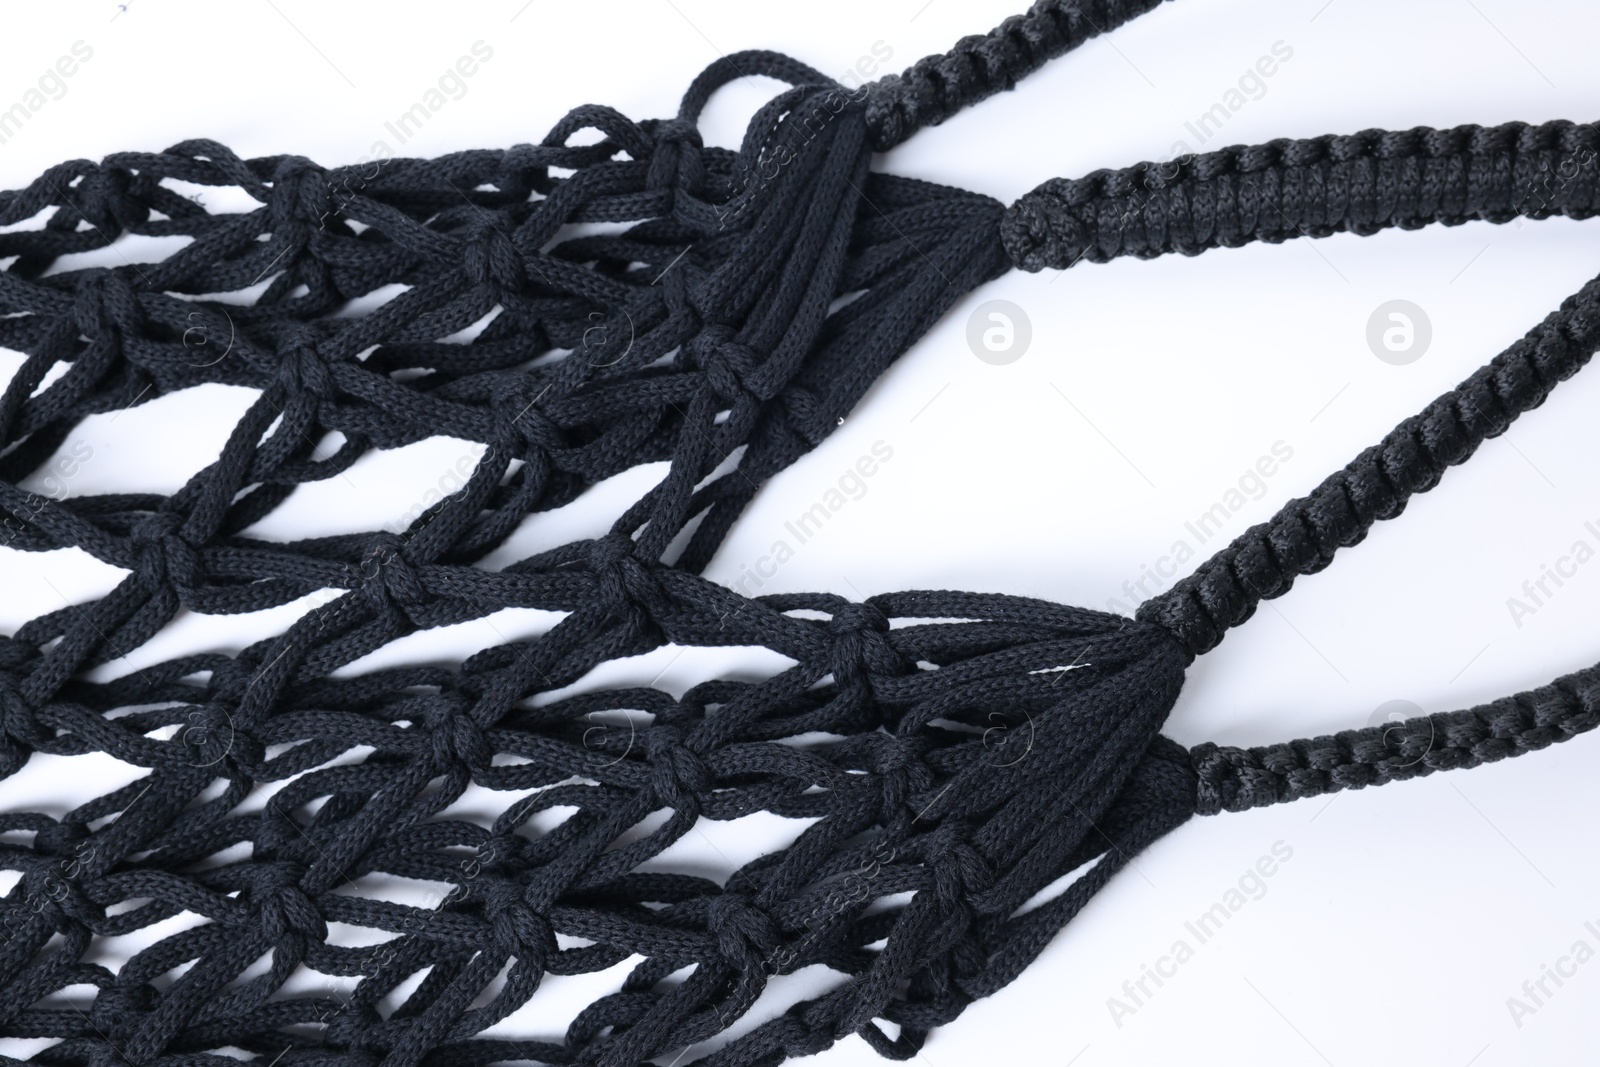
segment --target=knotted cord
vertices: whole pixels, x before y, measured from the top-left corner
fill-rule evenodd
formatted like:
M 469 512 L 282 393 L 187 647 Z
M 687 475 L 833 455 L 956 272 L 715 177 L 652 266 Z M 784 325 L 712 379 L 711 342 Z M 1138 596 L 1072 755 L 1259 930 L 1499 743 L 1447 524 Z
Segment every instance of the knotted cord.
M 747 598 L 697 575 L 761 483 L 824 438 L 882 371 L 964 293 L 1005 271 L 1425 223 L 1594 213 L 1593 128 L 1553 124 L 1278 142 L 1043 186 L 1007 210 L 991 198 L 871 172 L 870 154 L 1011 83 L 1052 56 L 1157 4 L 1144 3 L 1047 4 L 859 96 L 772 52 L 730 55 L 696 79 L 676 119 L 635 123 L 604 107 L 577 108 L 539 145 L 327 171 L 294 156 L 242 161 L 211 141 L 63 165 L 0 201 L 0 225 L 42 218 L 42 229 L 0 233 L 0 343 L 28 355 L 0 401 L 0 503 L 13 549 L 76 547 L 129 573 L 107 597 L 37 617 L 0 642 L 0 775 L 17 774 L 34 755 L 106 753 L 149 774 L 62 815 L 0 813 L 0 867 L 21 877 L 0 905 L 0 1037 L 51 1038 L 38 1063 L 112 1065 L 234 1063 L 226 1048 L 292 1064 L 640 1064 L 700 1045 L 707 1065 L 775 1064 L 858 1033 L 886 1056 L 912 1057 L 930 1030 L 1011 981 L 1131 856 L 1196 813 L 1234 810 L 1515 756 L 1594 727 L 1600 675 L 1591 670 L 1483 708 L 1262 749 L 1184 748 L 1159 734 L 1193 657 L 1425 489 L 1580 368 L 1600 343 L 1597 280 L 1508 351 L 1130 618 L 1014 596 L 910 591 L 854 602 L 821 593 Z M 217 457 L 177 492 L 44 498 L 20 488 L 93 416 L 214 381 L 259 391 Z M 279 542 L 251 532 L 301 485 L 335 476 L 363 455 L 445 434 L 486 446 L 468 481 L 405 529 Z M 95 683 L 85 673 L 145 644 L 179 613 L 255 612 L 340 590 L 241 654 L 189 654 Z M 651 462 L 666 472 L 607 532 L 490 570 L 482 561 L 523 525 L 612 475 Z M 585 687 L 594 668 L 668 646 L 763 647 L 793 664 L 761 680 L 709 679 L 686 690 Z M 510 607 L 540 608 L 561 616 L 543 635 L 488 647 L 462 662 L 340 670 L 400 637 Z M 718 880 L 674 869 L 664 854 L 700 821 L 764 812 L 797 821 L 795 839 Z M 485 1036 L 552 977 L 593 973 L 634 961 L 621 987 L 581 1011 L 558 1041 Z M 738 153 L 703 147 L 693 123 L 719 84 L 755 72 L 792 83 L 754 117 Z M 776 977 L 820 964 L 844 976 L 836 986 L 727 1036 Z M 74 269 L 62 258 L 111 246 L 125 233 L 187 241 L 160 263 Z M 106 967 L 96 946 L 183 915 L 200 920 Z M 260 209 L 214 215 L 181 194 L 182 184 L 242 189 Z M 436 908 L 397 903 L 374 891 L 384 877 L 449 885 Z M 504 796 L 490 821 L 452 809 L 472 787 Z M 354 981 L 351 990 L 289 991 L 307 972 Z M 330 923 L 373 934 L 352 947 Z

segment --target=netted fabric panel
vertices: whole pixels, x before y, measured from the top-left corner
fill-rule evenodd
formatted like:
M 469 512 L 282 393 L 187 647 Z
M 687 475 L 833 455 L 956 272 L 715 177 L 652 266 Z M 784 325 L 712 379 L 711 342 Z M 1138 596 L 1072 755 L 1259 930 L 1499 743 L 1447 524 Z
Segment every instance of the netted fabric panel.
M 0 771 L 15 776 L 34 755 L 110 755 L 149 773 L 65 814 L 0 814 L 0 865 L 21 878 L 4 899 L 0 1034 L 58 1041 L 35 1056 L 42 1063 L 225 1063 L 228 1048 L 304 1062 L 636 1062 L 704 1040 L 741 1017 L 771 975 L 822 962 L 856 981 L 771 1020 L 716 1054 L 726 1063 L 811 1051 L 855 1031 L 904 1056 L 925 1029 L 1019 969 L 1087 893 L 1015 916 L 1032 893 L 1103 851 L 1070 827 L 1055 846 L 975 828 L 1053 758 L 1071 758 L 1067 737 L 1104 727 L 1060 711 L 1062 694 L 1090 686 L 1082 664 L 1183 655 L 1125 620 L 1006 598 L 914 594 L 858 606 L 827 597 L 750 601 L 694 576 L 760 483 L 826 436 L 887 364 L 969 288 L 1005 269 L 993 199 L 869 172 L 862 103 L 785 59 L 739 57 L 802 84 L 761 109 L 739 153 L 703 148 L 692 123 L 706 96 L 738 69 L 719 63 L 692 88 L 678 119 L 636 124 L 605 108 L 578 108 L 540 145 L 325 171 L 300 158 L 241 160 L 209 141 L 61 166 L 0 203 L 0 310 L 0 341 L 27 356 L 0 402 L 0 490 L 8 548 L 41 552 L 72 545 L 127 573 L 106 597 L 43 614 L 0 640 Z M 24 490 L 90 420 L 210 382 L 259 391 L 217 455 L 176 492 L 47 497 Z M 301 486 L 339 475 L 363 455 L 443 434 L 488 446 L 465 485 L 398 532 L 368 531 L 283 543 L 251 533 Z M 796 664 L 768 681 L 709 681 L 677 699 L 652 687 L 546 699 L 597 667 L 665 645 L 765 646 Z M 763 810 L 816 821 L 794 846 L 718 882 L 647 866 L 696 822 Z M 517 530 L 613 474 L 662 460 L 665 474 L 598 539 L 575 542 L 496 570 L 476 565 Z M 518 606 L 563 614 L 546 634 L 448 662 L 329 677 L 404 636 Z M 239 652 L 189 654 L 96 682 L 88 677 L 156 638 L 181 613 L 244 614 L 289 604 L 322 593 L 286 632 Z M 644 956 L 621 992 L 598 1001 L 550 1048 L 469 1040 L 526 1001 L 544 975 L 591 972 Z M 1085 820 L 1104 816 L 1128 770 L 1111 760 L 1083 783 L 1052 786 Z M 439 908 L 408 908 L 362 893 L 378 875 L 454 884 Z M 85 267 L 66 257 L 124 248 L 123 234 L 185 240 L 161 262 Z M 103 944 L 183 914 L 204 922 L 154 941 L 114 970 L 97 961 Z M 470 786 L 508 794 L 505 810 L 485 824 L 440 816 Z M 262 202 L 254 212 L 213 214 L 183 192 L 226 185 Z M 306 970 L 358 980 L 348 1000 L 284 991 Z M 334 945 L 329 922 L 396 935 L 369 949 Z M 1159 720 L 1146 714 L 1121 727 L 1132 750 L 1150 745 Z M 577 808 L 547 833 L 525 826 L 539 810 Z M 424 968 L 428 974 L 387 1016 L 376 1006 Z M 621 712 L 637 729 L 595 728 L 599 712 Z M 889 630 L 888 618 L 973 619 Z M 911 901 L 867 914 L 874 902 L 921 889 Z M 981 766 L 985 789 L 950 788 Z M 663 810 L 667 821 L 639 837 L 628 832 Z M 890 1041 L 874 1016 L 905 1028 Z
M 152 775 L 59 819 L 12 815 L 0 826 L 34 832 L 32 847 L 8 849 L 7 865 L 24 869 L 24 904 L 9 911 L 10 1031 L 64 1037 L 45 1059 L 76 1063 L 112 1050 L 136 1063 L 227 1046 L 321 1061 L 635 1063 L 715 1037 L 750 1008 L 770 977 L 820 963 L 853 978 L 730 1042 L 705 1062 L 747 1063 L 817 1051 L 856 1031 L 891 1055 L 911 1055 L 924 1032 L 1010 980 L 1128 857 L 1193 812 L 1195 780 L 1184 749 L 1156 735 L 1188 659 L 1166 635 L 1115 617 L 1018 598 L 948 593 L 896 594 L 857 604 L 822 595 L 747 599 L 680 570 L 615 561 L 616 576 L 519 577 L 535 599 L 573 609 L 544 639 L 492 648 L 458 666 L 412 666 L 329 680 L 301 668 L 269 717 L 243 723 L 221 711 L 255 676 L 244 659 L 198 655 L 115 687 L 76 686 L 60 737 L 96 739 Z M 545 702 L 525 698 L 565 687 L 605 660 L 670 643 L 763 645 L 795 663 L 764 681 L 707 680 L 676 698 L 657 688 L 600 689 Z M 793 844 L 742 867 L 723 883 L 652 861 L 704 819 L 732 820 L 759 810 L 811 821 Z M 525 1002 L 545 976 L 598 971 L 639 955 L 623 987 L 578 1015 L 560 1043 L 471 1039 Z M 125 934 L 187 911 L 207 921 L 141 951 L 115 974 L 82 960 L 97 938 Z M 450 885 L 436 909 L 390 903 L 364 892 L 372 875 Z M 350 996 L 278 994 L 298 967 L 361 979 Z M 508 798 L 492 823 L 440 816 L 472 784 Z M 328 922 L 398 935 L 364 949 L 330 945 Z M 99 991 L 84 1012 L 33 1006 L 51 993 L 87 983 Z M 1031 911 L 1018 911 L 1050 883 L 1098 859 L 1089 872 Z M 386 1018 L 378 1004 L 421 969 L 428 974 Z M 259 812 L 236 810 L 256 789 L 288 781 Z M 172 722 L 187 723 L 188 743 L 143 737 Z M 570 809 L 555 827 L 534 833 L 528 824 L 551 809 Z M 183 975 L 162 988 L 153 980 L 192 960 Z M 145 706 L 106 725 L 105 708 Z M 266 955 L 266 973 L 239 977 Z M 505 972 L 490 1002 L 472 1006 Z M 874 1018 L 903 1028 L 892 1040 Z

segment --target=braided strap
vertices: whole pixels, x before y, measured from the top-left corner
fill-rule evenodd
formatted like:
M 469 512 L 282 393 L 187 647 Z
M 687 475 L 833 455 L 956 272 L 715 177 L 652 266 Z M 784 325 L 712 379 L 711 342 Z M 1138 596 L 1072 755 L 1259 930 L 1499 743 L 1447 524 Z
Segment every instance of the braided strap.
M 1014 86 L 1016 81 L 1092 38 L 1156 8 L 1162 0 L 1037 0 L 1025 15 L 1011 16 L 987 34 L 964 37 L 946 54 L 925 57 L 899 75 L 889 75 L 871 86 L 867 107 L 867 121 L 874 150 L 883 152 L 903 142 L 920 128 L 941 123 L 965 107 Z
M 1555 386 L 1583 367 L 1600 344 L 1600 278 L 1573 295 L 1530 332 L 1451 391 L 1437 398 L 1304 497 L 1292 500 L 1267 522 L 1252 527 L 1166 592 L 1141 603 L 1136 618 L 1169 628 L 1195 656 L 1215 648 L 1227 630 L 1250 618 L 1260 600 L 1284 595 L 1297 576 L 1315 573 L 1328 565 L 1339 548 L 1359 543 L 1375 521 L 1400 515 L 1411 496 L 1436 486 L 1446 469 L 1466 461 L 1484 440 L 1502 434 L 1519 414 L 1541 405 Z
M 1193 256 L 1207 249 L 1345 232 L 1367 235 L 1392 226 L 1411 230 L 1435 222 L 1453 225 L 1476 219 L 1503 223 L 1519 216 L 1589 218 L 1600 208 L 1600 133 L 1595 126 L 1556 121 L 1534 126 L 1516 122 L 1489 128 L 1469 125 L 1447 130 L 1371 131 L 1303 140 L 1284 139 L 1118 170 L 1100 170 L 1079 179 L 1052 179 L 1019 199 L 1008 211 L 1001 232 L 1010 259 L 1023 270 L 1064 269 L 1082 258 L 1101 263 L 1125 254 L 1150 259 L 1173 251 Z
M 1535 751 L 1594 729 L 1600 722 L 1600 666 L 1564 676 L 1546 686 L 1465 710 L 1413 718 L 1400 723 L 1340 732 L 1336 735 L 1248 749 L 1204 743 L 1191 750 L 1191 762 L 1198 776 L 1197 812 L 1201 814 L 1235 811 L 1428 775 L 1436 771 L 1468 768 Z

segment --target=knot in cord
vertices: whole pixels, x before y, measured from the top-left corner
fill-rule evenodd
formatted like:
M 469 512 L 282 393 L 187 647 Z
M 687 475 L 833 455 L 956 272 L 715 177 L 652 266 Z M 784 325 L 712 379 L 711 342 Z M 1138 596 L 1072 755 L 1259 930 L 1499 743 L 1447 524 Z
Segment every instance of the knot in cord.
M 707 928 L 715 938 L 722 957 L 737 973 L 760 972 L 782 943 L 781 933 L 771 916 L 755 904 L 749 895 L 736 892 L 725 892 L 711 898 L 707 911 Z
M 122 332 L 136 335 L 141 329 L 145 319 L 137 297 L 129 281 L 116 271 L 101 268 L 87 271 L 79 278 L 74 292 L 73 315 L 79 332 L 91 338 Z
M 266 863 L 254 872 L 249 891 L 252 913 L 264 936 L 275 945 L 291 939 L 305 939 L 314 942 L 324 941 L 328 935 L 325 919 L 301 886 L 308 869 L 289 860 Z
M 518 438 L 532 448 L 549 454 L 569 447 L 561 428 L 541 407 L 550 390 L 550 383 L 531 375 L 518 373 L 501 376 L 494 381 L 493 390 L 495 410 L 500 423 L 510 427 Z
M 197 552 L 181 532 L 184 518 L 171 512 L 157 512 L 142 519 L 130 530 L 129 540 L 133 549 L 137 569 L 153 586 L 170 586 L 181 594 L 200 586 L 203 580 L 203 572 Z
M 423 724 L 429 735 L 436 766 L 447 769 L 486 767 L 492 762 L 494 750 L 483 729 L 473 717 L 471 704 L 464 696 L 441 694 L 428 702 Z
M 100 987 L 88 1015 L 89 1023 L 116 1048 L 123 1048 L 149 1014 L 159 1004 L 159 996 L 151 985 L 143 983 L 111 983 Z M 92 1061 L 96 1067 L 130 1067 L 129 1062 L 118 1053 L 107 1050 L 111 1054 Z
M 713 778 L 703 761 L 685 742 L 680 729 L 673 726 L 654 726 L 644 731 L 644 752 L 651 765 L 651 780 L 655 794 L 663 803 L 677 810 L 698 810 L 700 797 L 711 789 Z
M 231 758 L 234 764 L 250 764 L 259 759 L 261 748 L 238 730 L 231 714 L 216 702 L 189 708 L 179 732 L 173 740 L 177 743 L 178 761 L 183 765 L 193 767 L 212 767 Z
M 426 603 L 428 599 L 426 591 L 407 557 L 409 545 L 395 534 L 385 532 L 372 536 L 359 568 L 360 579 L 359 590 L 383 613 L 408 614 L 410 610 Z
M 915 669 L 915 664 L 887 639 L 890 629 L 889 620 L 880 609 L 869 602 L 856 603 L 829 597 L 827 630 L 833 639 L 832 671 L 842 687 L 864 686 L 870 689 L 873 679 L 902 675 Z
M 8 671 L 0 670 L 0 772 L 8 773 L 26 760 L 26 752 L 54 736 L 40 721 L 31 703 L 25 698 L 15 677 Z
M 335 393 L 333 379 L 318 349 L 320 338 L 317 331 L 309 325 L 296 324 L 281 334 L 278 340 L 277 381 L 290 397 L 307 396 L 322 400 L 331 399 Z
M 933 876 L 933 890 L 941 913 L 948 917 L 964 916 L 971 911 L 978 895 L 995 883 L 995 873 L 985 858 L 969 841 L 970 830 L 958 822 L 944 823 L 922 840 L 923 858 Z
M 654 143 L 646 183 L 648 188 L 667 190 L 677 189 L 697 190 L 704 184 L 703 141 L 700 131 L 693 120 L 679 117 L 642 124 Z
M 587 547 L 585 562 L 595 582 L 595 600 L 608 616 L 621 620 L 632 632 L 639 633 L 649 626 L 653 607 L 664 602 L 665 593 L 644 562 L 638 558 L 635 541 L 626 534 L 613 532 L 593 540 Z
M 759 366 L 759 357 L 750 347 L 736 341 L 736 331 L 726 325 L 712 324 L 704 327 L 686 346 L 689 356 L 704 373 L 708 385 L 717 396 L 731 403 L 753 404 L 770 398 L 771 382 L 752 381 Z
M 487 287 L 504 294 L 518 294 L 526 285 L 526 272 L 523 256 L 509 235 L 515 224 L 502 212 L 486 212 L 475 217 L 474 229 L 463 249 L 462 268 L 468 281 L 474 286 Z
M 310 160 L 299 156 L 285 156 L 280 159 L 273 171 L 267 203 L 271 227 L 275 243 L 280 241 L 293 248 L 304 245 L 311 233 L 323 225 L 324 217 L 335 209 L 332 186 L 325 170 Z M 276 266 L 287 266 L 293 255 L 286 255 Z
M 528 958 L 541 966 L 558 951 L 554 930 L 547 916 L 530 903 L 525 887 L 516 881 L 500 879 L 493 882 L 484 893 L 483 914 L 490 924 L 495 941 L 506 953 Z
M 120 168 L 107 168 L 88 164 L 74 191 L 74 199 L 78 210 L 86 221 L 108 241 L 121 233 L 126 226 L 142 223 L 149 217 L 149 207 L 129 195 L 132 176 Z

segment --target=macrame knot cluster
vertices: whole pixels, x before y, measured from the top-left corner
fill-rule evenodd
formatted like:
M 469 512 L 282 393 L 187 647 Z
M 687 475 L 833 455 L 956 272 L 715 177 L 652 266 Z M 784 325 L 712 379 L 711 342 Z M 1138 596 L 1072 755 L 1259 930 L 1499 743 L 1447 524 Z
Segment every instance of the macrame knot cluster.
M 24 696 L 11 670 L 0 669 L 0 776 L 8 776 L 25 764 L 29 750 L 47 740 L 53 733 L 40 720 L 32 704 Z
M 284 253 L 286 248 L 298 250 L 310 241 L 325 219 L 336 209 L 333 200 L 334 189 L 327 171 L 310 160 L 299 156 L 280 157 L 270 175 L 270 189 L 266 196 L 269 224 L 280 253 Z
M 537 886 L 531 886 L 515 881 L 501 879 L 493 882 L 482 896 L 483 913 L 490 925 L 495 941 L 506 953 L 529 959 L 534 965 L 543 967 L 558 951 L 555 933 L 546 913 L 548 904 L 537 899 L 544 895 Z
M 925 591 L 873 596 L 743 595 L 699 577 L 760 485 L 828 436 L 888 365 L 968 292 L 1002 272 L 1345 232 L 1600 211 L 1600 130 L 1560 123 L 1290 140 L 1044 184 L 1007 211 L 994 199 L 871 171 L 872 156 L 1159 0 L 1039 0 L 1027 14 L 857 93 L 775 52 L 727 55 L 693 81 L 675 118 L 637 123 L 607 107 L 574 108 L 538 144 L 325 170 L 293 155 L 247 160 L 208 140 L 64 165 L 0 199 L 0 345 L 27 355 L 0 399 L 0 499 L 10 548 L 36 552 L 71 545 L 133 572 L 108 597 L 47 612 L 0 641 L 0 778 L 35 755 L 109 754 L 144 775 L 60 815 L 0 813 L 0 866 L 20 877 L 0 904 L 0 1030 L 50 1041 L 40 1058 L 66 1065 L 182 1067 L 244 1056 L 340 1067 L 478 1067 L 512 1060 L 603 1067 L 672 1062 L 754 1011 L 776 975 L 831 973 L 830 984 L 729 1036 L 702 1060 L 717 1067 L 769 1067 L 856 1033 L 886 1057 L 914 1058 L 930 1030 L 1011 981 L 1129 858 L 1198 811 L 1231 810 L 1488 762 L 1555 743 L 1600 725 L 1600 672 L 1480 708 L 1261 749 L 1185 748 L 1159 735 L 1191 659 L 1429 486 L 1584 364 L 1600 342 L 1600 282 L 1593 283 L 1505 355 L 1128 618 L 1011 596 Z M 31 495 L 19 486 L 70 456 L 83 421 L 207 382 L 259 392 L 218 453 L 174 493 Z M 465 443 L 460 458 L 386 527 L 283 542 L 257 532 L 300 487 L 346 475 L 364 456 L 441 437 Z M 280 633 L 252 644 L 119 668 L 178 614 L 262 612 L 332 589 Z M 505 607 L 557 618 L 546 632 L 486 647 L 462 662 L 363 663 L 422 630 L 484 619 Z M 599 536 L 505 561 L 556 509 L 646 463 L 666 468 Z M 790 844 L 716 879 L 676 861 L 689 833 L 759 811 L 793 821 Z M 556 977 L 595 975 L 625 964 L 627 975 L 555 1033 L 516 1041 L 490 1032 Z M 755 647 L 783 665 L 674 689 L 619 679 L 657 653 Z M 791 85 L 757 111 L 737 152 L 706 146 L 694 124 L 718 86 L 753 73 Z M 67 257 L 103 249 L 122 233 L 182 240 L 163 262 L 79 270 Z M 203 921 L 157 935 L 115 971 L 99 961 L 104 942 L 185 913 Z M 423 907 L 380 898 L 393 877 L 450 887 Z M 260 206 L 237 214 L 210 212 L 192 187 L 243 191 Z M 302 981 L 307 969 L 352 984 L 348 992 Z
M 191 705 L 181 710 L 184 716 L 178 731 L 174 736 L 176 750 L 172 758 L 180 765 L 199 768 L 210 768 L 218 771 L 231 770 L 244 764 L 259 762 L 261 746 L 245 733 L 238 729 L 234 718 L 226 707 L 219 703 L 209 703 L 202 705 Z
M 36 865 L 23 874 L 20 884 L 23 891 L 23 899 L 34 912 L 49 917 L 51 928 L 58 928 L 61 924 L 74 922 L 92 926 L 103 914 L 103 910 L 88 897 L 77 878 L 78 870 L 70 861 Z
M 647 564 L 640 559 L 633 538 L 621 533 L 610 533 L 588 543 L 585 563 L 594 583 L 594 603 L 604 617 L 621 622 L 630 633 L 641 634 L 651 626 L 652 609 L 664 602 L 666 594 Z
M 454 694 L 440 694 L 427 702 L 422 725 L 429 735 L 435 765 L 441 769 L 463 770 L 470 774 L 472 769 L 489 766 L 495 749 L 474 717 L 472 703 L 463 696 Z
M 863 700 L 871 696 L 872 679 L 895 677 L 915 670 L 915 665 L 888 640 L 890 621 L 879 608 L 869 602 L 856 603 L 828 597 L 828 631 L 833 639 L 833 674 L 841 690 L 848 692 L 864 686 Z
M 158 998 L 147 984 L 111 983 L 101 987 L 89 1015 L 91 1025 L 104 1034 L 111 1047 L 104 1054 L 90 1061 L 96 1067 L 142 1067 L 148 1060 L 144 1057 L 125 1058 L 120 1050 L 127 1048 L 158 1003 Z
M 749 895 L 737 892 L 724 892 L 711 898 L 706 908 L 706 927 L 715 938 L 722 959 L 738 974 L 755 974 L 770 968 L 770 961 L 782 944 L 782 931 L 765 910 L 757 906 Z
M 314 403 L 332 399 L 337 395 L 334 382 L 320 349 L 323 339 L 316 327 L 300 324 L 291 324 L 276 332 L 277 360 L 276 382 L 286 396 L 306 399 Z
M 408 557 L 409 547 L 400 536 L 390 533 L 380 533 L 371 536 L 358 569 L 360 580 L 356 587 L 381 614 L 410 618 L 410 612 L 428 602 L 428 596 L 417 571 Z
M 120 334 L 138 337 L 146 319 L 131 282 L 121 273 L 104 268 L 86 270 L 74 287 L 73 318 L 79 332 L 91 338 L 108 337 Z
M 658 724 L 643 731 L 644 753 L 650 764 L 653 792 L 663 805 L 681 811 L 698 811 L 698 798 L 708 792 L 714 780 L 702 759 L 687 744 L 679 727 Z
M 561 425 L 548 415 L 542 407 L 549 390 L 548 385 L 523 375 L 506 374 L 499 377 L 493 382 L 493 403 L 499 425 L 509 428 L 512 440 L 520 442 L 519 453 L 532 462 L 548 463 L 552 455 L 568 451 L 569 443 Z
M 308 872 L 304 866 L 288 861 L 280 861 L 258 866 L 248 890 L 248 899 L 253 919 L 268 942 L 274 945 L 283 945 L 292 938 L 304 943 L 321 943 L 327 939 L 326 921 L 301 886 Z
M 757 488 L 834 429 L 886 367 L 966 293 L 1006 269 L 994 199 L 871 171 L 871 133 L 861 99 L 786 56 L 749 52 L 721 60 L 691 86 L 677 118 L 639 124 L 606 107 L 575 108 L 537 145 L 330 169 L 292 155 L 247 160 L 208 140 L 66 166 L 1 199 L 0 343 L 28 357 L 0 400 L 0 494 L 11 548 L 38 552 L 72 544 L 132 573 L 109 597 L 45 614 L 0 641 L 0 776 L 18 772 L 34 754 L 110 753 L 145 776 L 58 817 L 0 814 L 0 861 L 25 879 L 3 902 L 1 1026 L 58 1038 L 63 1060 L 148 1065 L 230 1049 L 300 1061 L 396 1067 L 505 1058 L 486 1029 L 532 997 L 547 975 L 593 974 L 634 958 L 621 989 L 578 1013 L 557 1043 L 527 1046 L 546 1061 L 632 1067 L 720 1034 L 754 1006 L 773 975 L 826 964 L 841 984 L 753 1027 L 717 1054 L 733 1065 L 773 1062 L 857 1033 L 900 1056 L 965 1001 L 950 975 L 975 973 L 1015 937 L 995 890 L 1019 862 L 985 834 L 1017 843 L 1017 775 L 984 785 L 994 711 L 1013 729 L 1062 701 L 1016 667 L 1047 669 L 1087 629 L 1043 605 L 933 593 L 856 605 L 837 597 L 747 598 L 698 577 Z M 30 496 L 16 485 L 71 452 L 82 420 L 213 382 L 259 392 L 217 454 L 173 494 Z M 347 476 L 362 457 L 440 437 L 466 442 L 457 461 L 379 529 L 284 541 L 255 532 L 301 487 Z M 596 667 L 668 647 L 765 647 L 793 663 L 770 678 L 709 680 L 676 697 L 652 686 L 595 686 Z M 735 819 L 764 810 L 809 823 L 794 846 L 715 881 L 659 858 L 703 819 Z M 232 615 L 282 607 L 319 594 L 286 629 L 239 652 L 209 651 L 92 676 L 158 634 L 181 610 Z M 549 632 L 488 647 L 464 662 L 350 667 L 419 630 L 479 619 L 506 606 L 557 615 Z M 502 564 L 494 555 L 594 486 L 647 463 L 666 471 L 600 535 Z M 745 74 L 772 74 L 794 85 L 757 111 L 738 153 L 704 145 L 694 121 L 716 87 Z M 61 257 L 102 249 L 121 233 L 183 241 L 160 263 L 77 270 Z M 98 939 L 142 930 L 184 911 L 208 921 L 158 937 L 113 975 L 91 960 Z M 452 887 L 431 910 L 374 900 L 369 881 L 396 875 Z M 285 986 L 304 968 L 360 980 L 348 994 Z M 445 812 L 472 787 L 504 799 L 493 819 Z M 1064 844 L 1014 877 L 1032 887 L 1063 872 Z M 242 191 L 259 206 L 234 214 L 207 209 L 207 189 Z M 335 922 L 375 936 L 333 946 Z M 1081 771 L 1053 753 L 1045 778 Z M 893 1042 L 871 1020 L 888 1017 L 905 1028 Z
M 88 161 L 81 161 L 81 172 L 65 184 L 72 188 L 75 202 L 83 220 L 96 229 L 115 233 L 147 221 L 149 209 L 132 190 L 137 179 L 125 170 L 97 166 Z
M 174 589 L 180 596 L 203 585 L 203 568 L 195 548 L 182 534 L 183 517 L 165 510 L 148 515 L 133 526 L 129 535 L 138 573 L 153 586 Z
M 982 894 L 994 885 L 997 875 L 982 853 L 971 844 L 971 829 L 958 820 L 941 825 L 919 842 L 922 861 L 933 874 L 933 894 L 941 914 L 945 916 L 952 935 L 966 932 L 973 919 L 975 910 L 982 902 Z
M 653 140 L 647 183 L 653 189 L 691 191 L 702 187 L 706 179 L 703 139 L 694 121 L 681 117 L 648 121 L 641 124 L 642 131 Z
M 862 786 L 875 788 L 876 813 L 884 824 L 902 823 L 915 820 L 921 813 L 916 804 L 918 798 L 934 794 L 937 775 L 928 763 L 928 755 L 936 742 L 920 733 L 892 733 L 872 748 L 868 769 L 872 777 Z
M 762 360 L 755 351 L 736 340 L 736 331 L 726 326 L 713 324 L 704 327 L 689 343 L 687 356 L 705 373 L 707 385 L 715 395 L 730 403 L 752 406 L 771 399 L 782 380 L 773 380 L 773 375 L 757 375 Z
M 520 294 L 524 288 L 527 274 L 523 256 L 509 234 L 516 227 L 513 221 L 505 212 L 485 212 L 476 220 L 475 229 L 465 243 L 462 268 L 467 281 L 474 286 L 487 288 L 497 296 Z

